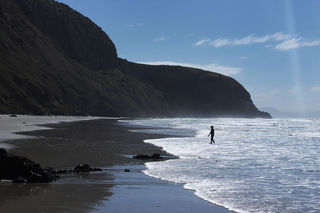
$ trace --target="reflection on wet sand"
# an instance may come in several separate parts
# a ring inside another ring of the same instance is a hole
[[[37,162],[44,166],[48,166],[60,169],[69,169],[74,167],[79,164],[88,163],[92,166],[106,168],[114,165],[132,163],[132,159],[127,158],[122,156],[145,153],[149,154],[155,152],[163,153],[160,149],[148,144],[142,143],[143,139],[156,137],[160,137],[156,135],[129,132],[126,127],[115,125],[116,120],[93,120],[89,121],[84,121],[49,125],[55,129],[28,132],[23,134],[31,135],[37,137],[30,139],[21,139],[6,142],[16,146],[8,153],[24,156]],[[86,212],[95,209],[112,194],[110,189],[113,187],[112,174],[105,170],[101,172],[95,172],[85,175],[68,175],[55,182],[48,184],[24,184],[0,183],[0,212]]]
[[[109,189],[113,186],[98,180],[90,182],[91,178],[85,177],[86,181],[81,182],[78,177],[73,177],[71,178],[67,178],[67,184],[64,180],[51,184],[18,184],[2,183],[0,187],[0,208],[1,212],[80,212],[92,210],[110,195]]]

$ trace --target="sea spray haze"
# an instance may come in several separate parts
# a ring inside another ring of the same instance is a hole
[[[151,176],[183,184],[186,189],[193,190],[196,195],[208,201],[228,208],[240,212],[320,212],[320,119],[314,119],[191,119],[153,119],[122,121],[130,124],[153,127],[157,132],[161,131],[165,134],[174,133],[172,138],[146,140],[146,142],[162,147],[170,153],[179,156],[179,158],[162,162],[155,162],[147,163],[147,169],[145,173]],[[210,130],[210,125],[214,125],[216,132],[215,138],[216,144],[211,146],[207,136]],[[174,137],[178,134],[185,137]]]

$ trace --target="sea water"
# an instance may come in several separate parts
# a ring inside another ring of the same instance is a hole
[[[120,121],[132,125],[133,131],[142,131],[168,134],[173,136],[168,138],[147,140],[145,142],[160,146],[168,152],[180,158],[164,161],[147,163],[145,173],[150,176],[183,184],[186,189],[191,190],[199,197],[213,203],[241,213],[248,212],[320,212],[320,119],[224,119],[220,118],[204,119],[179,118],[175,119],[153,119]],[[215,129],[215,144],[209,144],[210,140],[208,136],[211,124]],[[149,128],[145,130],[136,129],[133,126],[142,126]]]

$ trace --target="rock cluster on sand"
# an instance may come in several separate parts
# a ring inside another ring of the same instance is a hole
[[[79,165],[74,168],[74,172],[78,173],[85,172],[100,171],[102,171],[102,169],[98,168],[92,168],[88,165],[90,164],[82,164],[84,165]]]
[[[8,154],[5,149],[0,149],[0,179],[12,180],[15,182],[50,182],[56,180],[58,176],[44,169],[38,164],[32,161],[27,158]]]
[[[69,170],[56,170],[52,168],[43,168],[38,164],[31,160],[25,157],[17,156],[8,154],[6,150],[0,147],[0,180],[4,179],[7,180],[11,180],[14,182],[38,183],[43,182],[51,182],[56,180],[62,176],[59,176],[63,174],[74,173],[79,173],[97,171],[103,171],[99,168],[92,168],[87,164],[77,166],[73,169]]]

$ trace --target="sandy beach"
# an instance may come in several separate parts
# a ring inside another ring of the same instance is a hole
[[[25,135],[21,133],[35,130],[39,130],[50,129],[50,126],[41,126],[41,124],[52,124],[64,122],[82,121],[86,120],[99,119],[99,117],[95,117],[89,116],[86,117],[82,116],[46,116],[24,115],[0,115],[0,148],[4,148],[9,149],[13,148],[13,144],[5,143],[3,141],[8,141],[16,139],[31,138],[31,136]]]
[[[4,182],[0,182],[0,212],[134,212],[231,212],[223,208],[211,204],[197,197],[190,191],[185,190],[182,186],[146,176],[140,171],[145,169],[143,162],[129,157],[138,154],[148,154],[159,153],[163,155],[169,155],[160,148],[143,142],[146,139],[166,137],[164,135],[148,134],[128,131],[129,127],[118,124],[116,119],[87,119],[83,120],[79,121],[58,123],[42,125],[40,129],[34,130],[38,127],[33,127],[23,132],[23,137],[9,138],[2,140],[0,144],[8,144],[11,148],[8,153],[25,156],[43,165],[61,169],[72,168],[79,164],[88,163],[92,166],[104,168],[102,172],[95,172],[84,175],[67,175],[55,182],[46,184],[15,184]],[[33,121],[33,123],[50,123],[49,120]],[[0,122],[16,118],[5,118],[1,117]],[[14,128],[12,127],[5,135],[10,134]],[[127,167],[131,172],[123,172]],[[22,131],[17,129],[13,132]],[[2,123],[2,128],[6,125]]]

